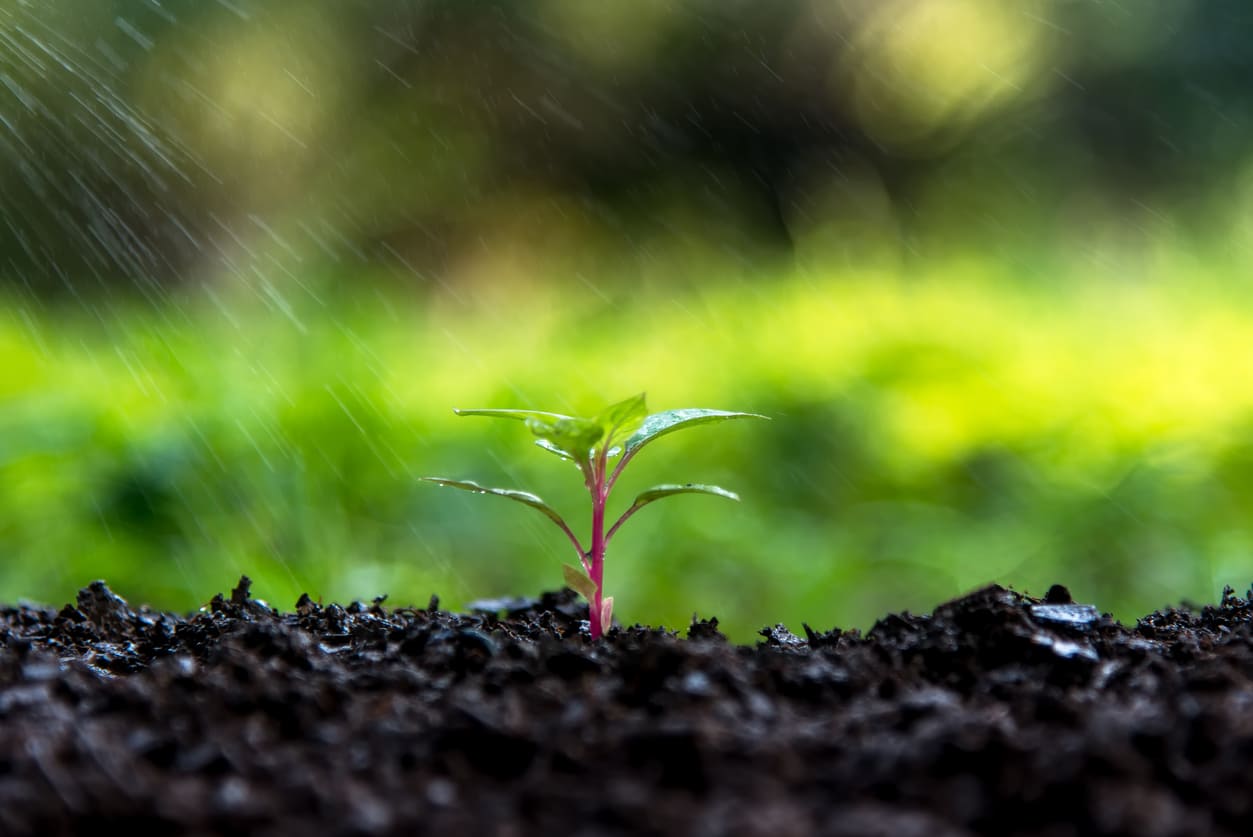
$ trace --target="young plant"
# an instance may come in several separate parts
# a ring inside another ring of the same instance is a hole
[[[478,493],[501,496],[535,508],[555,523],[572,543],[583,569],[563,565],[565,582],[588,600],[591,637],[599,638],[612,624],[613,597],[604,597],[604,562],[608,544],[624,522],[646,505],[664,497],[688,493],[708,494],[738,501],[738,495],[716,486],[687,483],[657,485],[639,494],[615,522],[606,529],[606,506],[610,493],[628,463],[648,443],[668,433],[693,426],[742,418],[768,418],[757,414],[706,409],[678,409],[652,414],[648,413],[643,393],[608,407],[589,418],[526,410],[498,409],[453,410],[457,415],[498,417],[523,421],[536,438],[536,445],[578,466],[592,501],[590,546],[585,549],[560,514],[536,495],[523,491],[484,487],[472,481],[425,477],[425,481]]]

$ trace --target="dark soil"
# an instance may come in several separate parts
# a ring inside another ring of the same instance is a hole
[[[685,636],[639,627],[615,630],[601,643],[591,644],[569,591],[532,601],[488,603],[501,612],[457,615],[437,610],[298,602],[294,613],[280,614],[251,598],[246,581],[190,619],[131,607],[97,581],[60,611],[26,607],[0,609],[0,834],[140,834],[749,835],[910,835],[1017,834],[1237,835],[1253,833],[1253,604],[1227,593],[1216,607],[1155,613],[1128,629],[1054,588],[1043,602],[993,586],[939,607],[931,616],[892,615],[867,633],[766,630],[755,648],[728,644],[712,620],[694,623]]]

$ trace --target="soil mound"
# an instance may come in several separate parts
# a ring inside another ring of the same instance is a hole
[[[766,628],[755,648],[728,644],[713,620],[695,622],[685,636],[641,627],[620,628],[593,645],[572,592],[482,603],[470,614],[372,604],[322,605],[304,597],[284,614],[251,597],[248,579],[189,618],[132,607],[98,581],[59,611],[29,606],[0,608],[0,833],[58,835],[118,826],[121,834],[203,834],[764,835],[1246,835],[1253,825],[1253,604],[1226,591],[1218,606],[1157,612],[1126,628],[1055,586],[1042,601],[992,586],[938,607],[931,616],[889,615],[867,633]]]

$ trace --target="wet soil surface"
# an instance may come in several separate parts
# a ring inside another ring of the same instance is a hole
[[[98,581],[59,611],[32,607],[0,608],[0,833],[8,835],[85,833],[158,834],[809,835],[1115,834],[1212,835],[1253,833],[1253,604],[1227,592],[1218,606],[1155,613],[1126,628],[1055,587],[1043,601],[992,586],[941,606],[931,616],[888,615],[868,633],[764,630],[756,647],[729,645],[713,620],[694,623],[684,635],[638,627],[614,630],[603,643],[589,642],[572,593],[485,604],[499,612],[462,615],[427,609],[298,602],[293,613],[278,613],[252,598],[247,580],[189,619],[131,607]]]

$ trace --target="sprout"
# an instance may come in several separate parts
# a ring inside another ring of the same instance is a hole
[[[578,554],[581,569],[568,564],[563,566],[565,583],[588,599],[591,635],[595,639],[603,635],[612,624],[613,598],[604,596],[604,560],[609,542],[626,520],[648,504],[668,496],[691,493],[706,494],[739,501],[738,495],[717,486],[688,483],[658,485],[641,492],[613,524],[606,529],[605,509],[609,495],[625,467],[644,446],[667,433],[699,425],[741,418],[768,418],[758,414],[706,409],[679,409],[652,414],[648,413],[643,393],[612,405],[590,419],[536,411],[500,409],[454,410],[458,415],[498,417],[522,421],[537,439],[536,445],[579,466],[592,501],[591,544],[586,549],[560,514],[536,495],[524,491],[485,487],[471,481],[424,476],[425,481],[473,492],[504,497],[539,510],[562,530]]]

